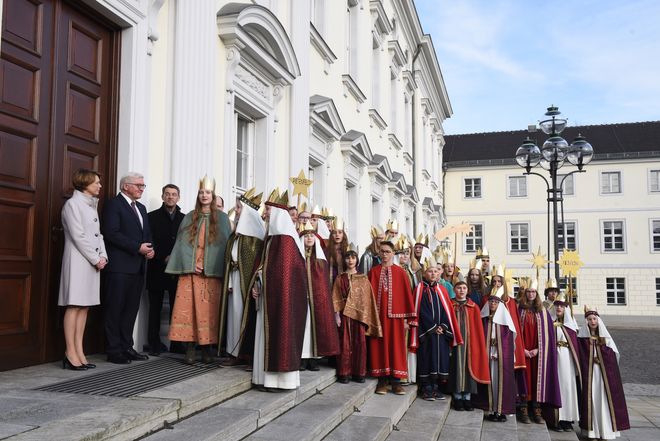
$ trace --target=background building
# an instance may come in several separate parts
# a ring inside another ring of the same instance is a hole
[[[584,266],[580,271],[576,283],[578,308],[588,304],[605,314],[660,315],[660,122],[567,127],[561,136],[570,141],[580,132],[594,146],[595,159],[580,173],[569,176],[564,183],[564,221],[560,247],[578,251]],[[540,146],[547,137],[541,132],[512,131],[445,136],[445,204],[448,223],[468,222],[475,226],[475,233],[458,245],[458,262],[466,266],[478,247],[487,246],[493,263],[504,263],[518,275],[535,275],[528,260],[539,247],[548,258],[546,194],[545,182],[537,176],[523,176],[524,170],[514,163],[516,149],[528,134]],[[567,163],[558,172],[563,176],[576,168]],[[541,277],[544,284],[548,274],[546,270]]]
[[[243,3],[217,0],[44,0],[3,0],[2,7],[0,124],[0,216],[5,222],[0,241],[0,370],[60,358],[63,351],[61,316],[56,304],[63,239],[59,210],[71,193],[70,175],[78,167],[97,168],[103,175],[104,197],[115,194],[119,177],[130,170],[144,173],[148,185],[143,201],[151,211],[160,205],[160,186],[170,182],[181,186],[183,211],[193,208],[198,179],[206,173],[217,178],[219,192],[230,206],[236,194],[252,186],[267,193],[276,186],[288,188],[289,178],[304,170],[314,181],[310,202],[328,207],[345,218],[351,240],[365,248],[370,225],[395,218],[407,234],[436,231],[443,222],[441,167],[443,140],[442,122],[453,113],[431,39],[423,32],[412,0],[263,0]],[[103,341],[100,308],[93,308],[88,335],[89,352],[101,350]],[[136,329],[138,347],[144,341],[146,307],[142,306]]]

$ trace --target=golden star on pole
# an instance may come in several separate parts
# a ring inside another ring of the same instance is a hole
[[[537,253],[532,253],[532,258],[527,260],[532,263],[532,268],[534,268],[538,270],[545,268],[547,263],[549,263],[549,262],[544,254],[542,254],[541,247],[539,246]]]
[[[580,259],[580,257],[577,251],[571,251],[567,249],[564,249],[561,258],[557,262],[560,266],[563,275],[569,277],[576,277],[579,270],[584,264]]]
[[[297,196],[302,195],[308,198],[308,188],[312,185],[313,181],[305,177],[304,170],[302,169],[297,177],[291,177],[290,181],[294,186],[292,194],[293,196]]]

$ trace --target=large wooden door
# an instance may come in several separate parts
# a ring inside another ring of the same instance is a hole
[[[119,33],[113,26],[91,12],[60,0],[4,0],[0,70],[0,230],[0,370],[37,363],[61,357],[63,345],[61,319],[62,313],[57,307],[59,275],[63,242],[60,214],[62,205],[71,194],[71,173],[81,167],[95,169],[103,174],[104,194],[112,193],[115,179],[116,123]],[[88,329],[88,351],[100,350],[100,321],[95,312],[90,319]]]

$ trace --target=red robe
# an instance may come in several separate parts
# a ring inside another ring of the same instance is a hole
[[[516,330],[514,358],[514,369],[526,369],[526,363],[524,351],[524,347],[517,304],[513,299],[509,298],[509,300],[505,302],[505,304],[511,316]]]
[[[329,281],[329,265],[327,261],[316,257],[316,251],[313,249],[307,259],[306,263],[308,286],[308,300],[310,304],[312,345],[313,355],[317,357],[337,355],[340,351],[337,327],[335,323],[332,296]]]
[[[490,383],[489,357],[484,343],[485,339],[480,309],[478,305],[468,298],[467,303],[463,306],[465,309],[467,320],[465,324],[466,333],[463,337],[465,342],[469,373],[477,383],[486,384]],[[452,303],[455,311],[462,306],[454,299]]]
[[[370,358],[369,374],[374,377],[391,376],[397,378],[407,378],[408,374],[407,362],[406,339],[404,320],[410,318],[409,325],[414,326],[416,316],[410,284],[406,271],[396,265],[389,266],[389,277],[384,276],[381,284],[382,264],[373,267],[369,273],[369,279],[375,295],[379,316],[383,331],[383,337],[371,337],[368,342]]]

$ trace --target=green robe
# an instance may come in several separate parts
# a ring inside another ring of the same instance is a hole
[[[192,216],[193,212],[189,212],[182,221],[178,232],[176,241],[168,262],[167,267],[165,272],[171,274],[191,274],[195,272],[195,252],[198,236],[191,242],[189,236],[189,227],[192,221]],[[222,278],[224,275],[224,263],[227,241],[231,233],[231,229],[229,219],[226,213],[217,210],[218,229],[215,241],[211,243],[206,242],[204,257],[204,267],[203,274],[208,277],[213,277]],[[203,222],[207,223],[205,230],[208,237],[209,228],[208,224],[209,214],[202,214],[199,218],[198,233],[200,230],[199,226]]]

